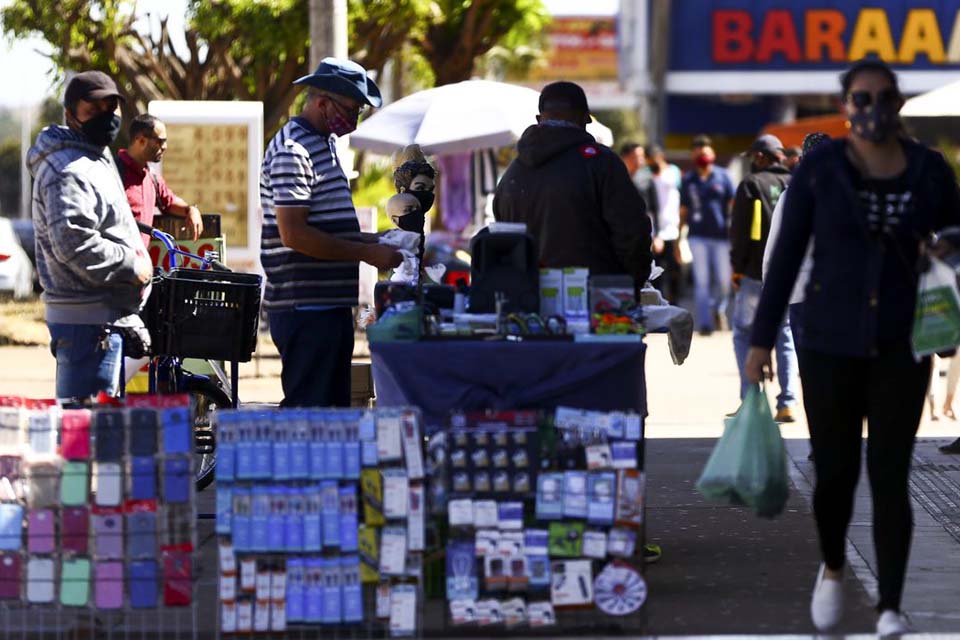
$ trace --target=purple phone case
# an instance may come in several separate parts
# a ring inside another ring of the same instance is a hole
[[[64,507],[61,516],[61,534],[63,550],[81,554],[88,554],[89,538],[89,510],[85,507]]]
[[[98,609],[117,609],[122,608],[124,603],[123,594],[124,583],[123,578],[123,563],[118,561],[110,561],[106,562],[97,562],[94,567],[95,577],[95,604]]]
[[[9,600],[19,600],[21,587],[21,557],[16,554],[2,554],[0,557],[0,599]]]
[[[95,554],[98,559],[123,559],[123,516],[119,514],[94,514],[93,519],[93,527],[95,546]]]
[[[55,549],[55,520],[53,511],[49,509],[38,509],[29,511],[28,518],[28,552],[42,554],[53,553]]]

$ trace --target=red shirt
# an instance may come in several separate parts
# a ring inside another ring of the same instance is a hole
[[[167,212],[177,199],[176,195],[169,189],[161,176],[151,176],[147,166],[140,167],[136,161],[131,158],[125,149],[121,149],[118,154],[120,161],[119,169],[128,202],[137,221],[152,226],[157,209],[163,212]],[[149,244],[150,236],[141,233],[145,244]]]

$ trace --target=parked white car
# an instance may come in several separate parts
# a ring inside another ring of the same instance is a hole
[[[33,293],[33,267],[27,254],[21,245],[15,233],[10,219],[0,216],[0,296],[11,296],[16,300],[23,300],[29,298]]]

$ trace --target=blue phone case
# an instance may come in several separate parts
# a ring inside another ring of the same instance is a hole
[[[156,609],[158,604],[158,585],[157,581],[158,571],[158,565],[156,560],[138,560],[130,562],[128,572],[129,580],[128,584],[130,605],[134,608],[141,609]]]
[[[161,413],[162,427],[163,451],[168,454],[191,454],[191,427],[189,410],[184,407],[162,409]]]
[[[190,460],[185,457],[176,457],[164,459],[164,498],[169,503],[185,503],[189,501],[190,489]]]
[[[137,512],[126,515],[127,554],[130,559],[148,559],[157,557],[157,518],[155,513],[149,512]]]
[[[131,465],[131,498],[134,500],[152,500],[157,498],[156,479],[157,475],[156,470],[156,461],[152,456],[137,456],[132,458]]]
[[[120,410],[99,410],[94,413],[95,431],[96,462],[120,462],[124,452],[124,413]]]
[[[22,529],[24,513],[23,507],[17,504],[4,503],[0,505],[0,550],[11,551],[17,551],[21,549],[22,545],[23,529]]]
[[[157,451],[157,438],[159,417],[155,409],[144,408],[130,410],[129,416],[130,424],[130,453],[134,456],[153,456]]]

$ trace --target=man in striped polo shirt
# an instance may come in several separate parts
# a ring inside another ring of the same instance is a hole
[[[300,115],[292,118],[269,142],[261,168],[261,203],[264,217],[260,256],[267,278],[264,305],[268,312],[270,331],[282,359],[283,406],[350,406],[350,371],[354,340],[353,309],[358,303],[359,261],[366,262],[384,270],[398,266],[403,260],[397,249],[377,243],[377,235],[361,233],[349,186],[336,154],[335,139],[355,130],[360,112],[368,105],[378,107],[382,104],[379,90],[360,65],[348,60],[325,58],[314,73],[299,79],[294,84],[306,86],[307,98]]]

